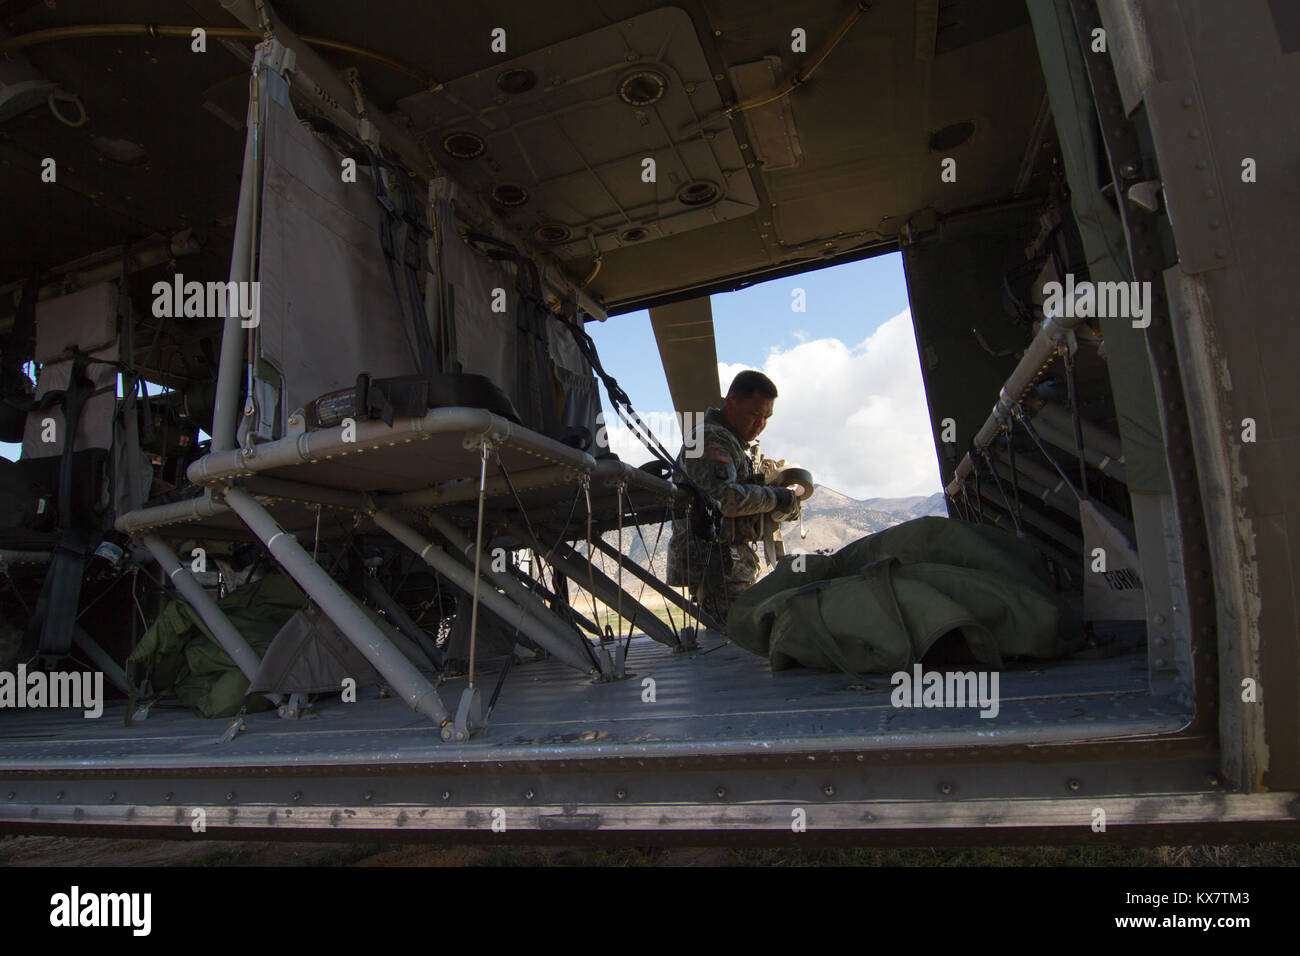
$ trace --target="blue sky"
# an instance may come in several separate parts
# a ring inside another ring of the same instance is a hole
[[[895,253],[786,278],[711,297],[719,363],[761,368],[772,349],[790,349],[805,339],[834,338],[847,343],[858,343],[876,331],[887,319],[909,308],[900,255]],[[638,411],[673,408],[646,310],[587,325],[605,367],[628,393]],[[805,313],[792,312],[793,289],[805,290]]]

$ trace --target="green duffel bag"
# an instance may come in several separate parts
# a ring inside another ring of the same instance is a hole
[[[127,678],[136,685],[147,675],[156,691],[169,691],[199,716],[212,718],[234,716],[247,693],[249,682],[189,605],[180,599],[171,601],[143,637],[127,661]],[[235,590],[216,602],[259,658],[292,615],[307,604],[306,596],[288,577],[275,572]],[[252,697],[247,704],[250,711],[266,709],[271,704],[262,697]]]
[[[863,674],[891,674],[923,660],[1001,668],[1006,658],[1053,658],[1072,652],[1084,643],[1082,624],[1066,603],[1052,591],[1042,560],[1022,542],[999,530],[937,517],[908,522],[853,543],[833,555],[786,556],[770,574],[735,600],[728,619],[728,635],[736,644],[769,658],[775,670],[798,665],[842,671],[860,678]]]

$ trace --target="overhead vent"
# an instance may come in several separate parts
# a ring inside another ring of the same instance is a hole
[[[466,132],[455,132],[445,137],[442,144],[448,155],[460,160],[468,160],[476,158],[485,152],[486,145],[483,139],[474,134]]]
[[[534,237],[541,242],[552,245],[566,242],[571,238],[572,232],[567,226],[552,223],[543,225],[537,228],[534,233]]]
[[[523,68],[507,69],[498,75],[496,81],[497,86],[502,92],[513,95],[521,94],[532,90],[537,84],[537,76],[531,69]]]
[[[525,189],[515,184],[501,184],[493,188],[491,195],[494,202],[502,206],[509,208],[521,206],[528,202],[529,194]]]
[[[718,189],[713,183],[705,181],[696,181],[688,184],[680,189],[677,194],[677,200],[684,205],[691,206],[704,206],[713,202],[719,197]]]
[[[618,96],[627,104],[636,107],[646,107],[659,101],[663,96],[667,88],[667,81],[663,74],[652,70],[638,70],[624,77],[618,84]]]

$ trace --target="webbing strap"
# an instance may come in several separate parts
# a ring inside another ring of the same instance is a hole
[[[984,462],[994,480],[997,489],[1001,497],[1004,508],[1010,515],[1018,538],[1024,536],[1020,524],[1018,510],[1013,507],[1008,498],[1000,478],[987,449],[980,452]],[[975,467],[978,467],[978,463],[974,462]]]
[[[377,157],[372,165],[377,198],[383,211],[380,218],[380,237],[387,268],[404,326],[411,340],[412,350],[422,374],[433,375],[440,370],[436,346],[426,320],[423,298],[419,290],[416,266],[420,261],[417,248],[430,234],[425,226],[412,217],[410,189],[403,173],[398,172],[395,178],[400,185],[396,203],[386,188],[384,171],[377,164]]]
[[[63,407],[64,433],[58,480],[58,513],[61,537],[53,552],[51,567],[46,576],[24,638],[23,647],[26,655],[38,647],[41,654],[64,656],[70,649],[89,544],[86,532],[75,525],[72,500],[73,456],[81,412],[86,401],[95,391],[94,383],[86,374],[86,369],[92,362],[91,356],[77,350],[74,355],[67,389],[57,392],[44,408],[58,403]],[[50,400],[48,393],[42,400]]]
[[[1084,499],[1069,477],[1046,448],[1034,428],[1025,415],[1021,406],[1017,406],[1013,409],[1013,413],[1040,452],[1060,475],[1063,481],[1078,501]]]
[[[531,541],[540,544],[540,540],[534,530],[526,510],[498,452],[494,449],[494,455],[498,469],[508,489],[521,516]],[[579,636],[583,647],[595,668],[599,670],[599,662],[587,641]],[[542,559],[534,550],[534,555],[538,557],[539,567]],[[573,504],[576,508],[576,496]],[[557,582],[557,592],[560,586]],[[572,516],[572,508],[569,515]],[[561,538],[564,532],[562,530]],[[535,591],[535,588],[529,588]],[[547,557],[549,560],[549,552]]]
[[[721,505],[691,478],[672,455],[662,445],[631,406],[630,399],[614,378],[603,368],[593,340],[580,324],[565,322],[580,351],[605,386],[611,402],[620,418],[653,456],[669,469],[675,481],[689,490],[692,496],[696,520],[692,522],[692,531],[710,543],[720,538],[722,529]]]
[[[533,260],[508,243],[487,234],[470,231],[464,235],[468,243],[489,246],[485,253],[491,259],[512,261],[515,265],[517,346],[516,351],[516,378],[518,393],[525,408],[533,412],[528,424],[550,437],[559,437],[559,418],[550,381],[550,362],[546,323],[549,315],[539,273]]]
[[[402,168],[382,157],[368,144],[323,115],[308,112],[301,118],[318,132],[335,136],[349,148],[343,151],[352,159],[369,167],[374,181],[376,202],[380,205],[379,236],[390,280],[418,369],[425,375],[433,375],[441,371],[437,348],[427,322],[423,296],[420,291],[417,271],[424,258],[421,247],[432,235],[432,230],[414,211],[420,207],[414,200],[408,176]]]

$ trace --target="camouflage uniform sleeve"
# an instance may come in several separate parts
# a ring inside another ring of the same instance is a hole
[[[756,542],[763,538],[764,523],[766,519],[764,514],[755,514],[734,518],[724,519],[723,540],[734,543],[745,542]]]
[[[723,438],[706,434],[699,457],[683,458],[683,469],[705,491],[720,502],[723,517],[734,517],[766,513],[776,507],[776,492],[760,483],[743,484],[738,481],[738,471],[735,459],[736,450]]]

